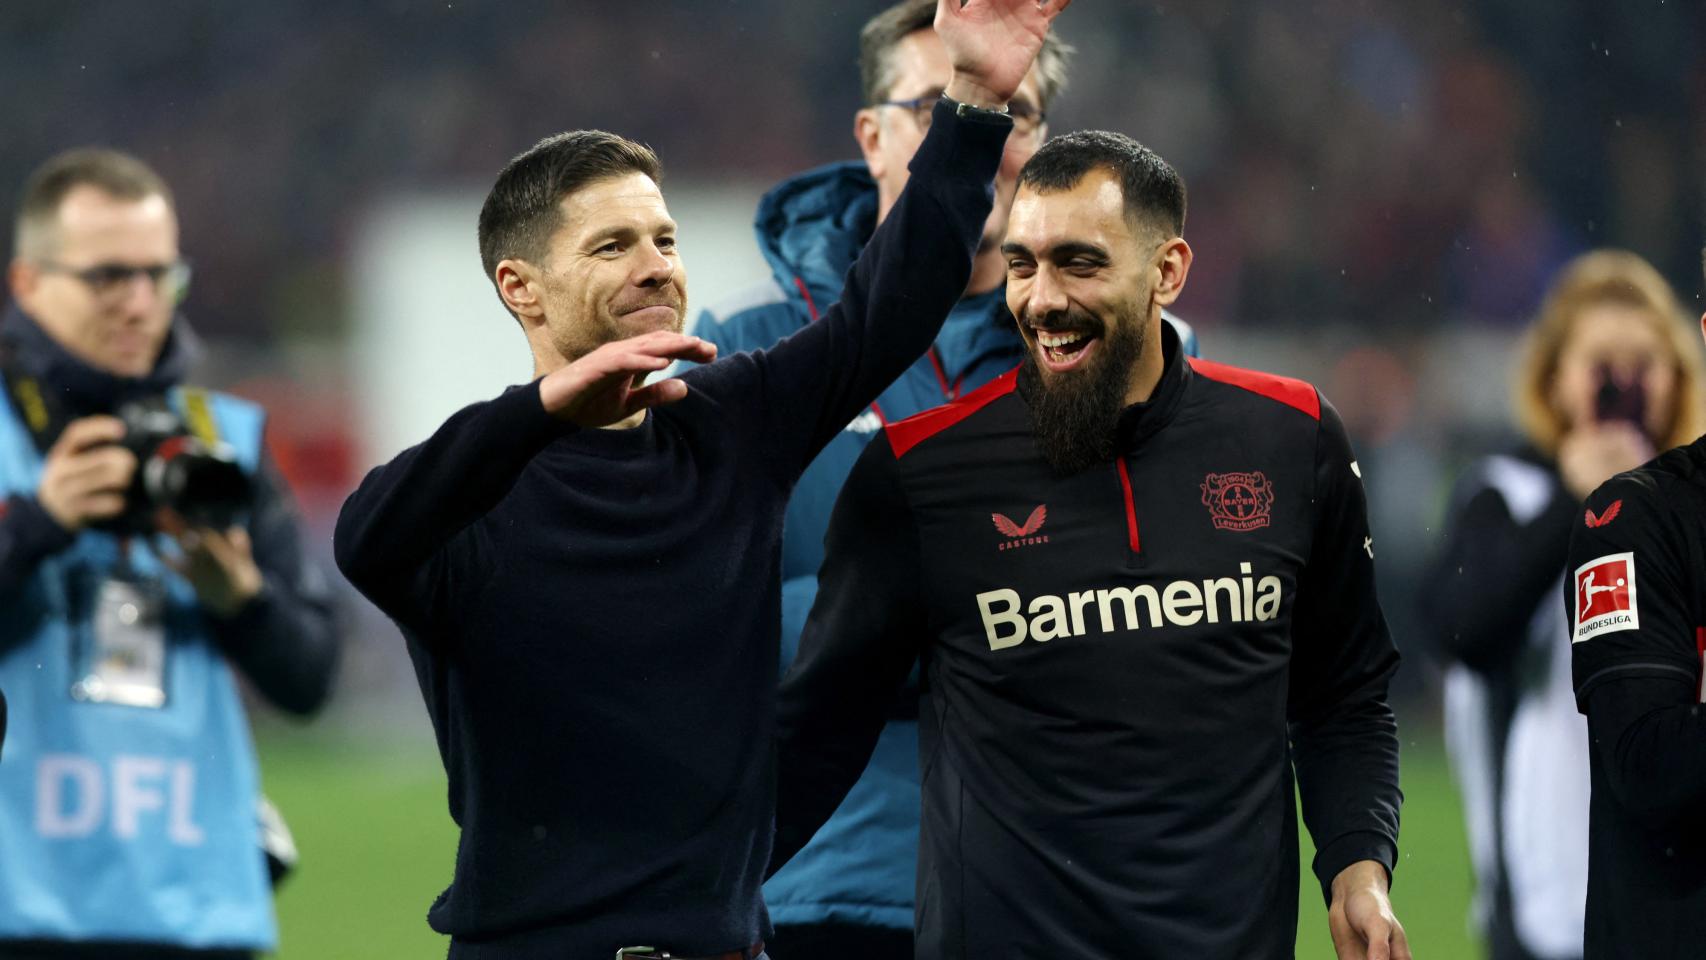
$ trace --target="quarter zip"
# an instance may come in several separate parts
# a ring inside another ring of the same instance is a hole
[[[1116,466],[1122,489],[1129,548],[1133,555],[1141,555],[1141,544],[1134,496],[1125,456],[1123,454],[1116,459]]]

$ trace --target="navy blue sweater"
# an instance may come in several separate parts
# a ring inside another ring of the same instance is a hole
[[[967,282],[1009,123],[962,120],[939,106],[905,192],[850,272],[841,299],[822,319],[767,351],[738,354],[683,373],[689,395],[628,430],[575,429],[544,412],[536,383],[459,411],[426,442],[370,473],[340,514],[335,540],[337,562],[353,583],[398,622],[409,644],[448,775],[450,810],[462,831],[453,881],[428,914],[433,928],[453,936],[453,957],[604,957],[623,945],[647,944],[689,956],[741,948],[770,933],[759,889],[770,854],[776,777],[772,740],[778,655],[780,537],[786,496],[812,457],[930,345]]]

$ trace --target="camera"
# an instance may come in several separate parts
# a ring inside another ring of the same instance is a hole
[[[139,465],[126,497],[125,511],[105,526],[120,533],[145,533],[155,529],[154,515],[159,508],[170,508],[192,525],[223,529],[234,525],[250,506],[253,485],[225,444],[205,442],[193,434],[182,418],[162,396],[128,402],[116,411],[126,430],[120,444],[134,454]]]
[[[1638,368],[1629,375],[1621,375],[1607,363],[1601,363],[1596,371],[1598,383],[1595,395],[1595,411],[1597,419],[1602,422],[1622,420],[1631,423],[1644,432],[1646,411],[1645,368]]]

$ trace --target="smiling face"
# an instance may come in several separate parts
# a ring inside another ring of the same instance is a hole
[[[1183,240],[1129,218],[1119,180],[1109,170],[1092,169],[1067,189],[1040,192],[1027,183],[1018,190],[1002,251],[1007,265],[1007,302],[1028,349],[1017,380],[1040,451],[1060,473],[1071,473],[1113,458],[1117,422],[1125,407],[1148,399],[1160,377],[1164,361],[1159,348],[1160,305],[1173,303],[1182,287],[1192,254]]]
[[[670,218],[657,184],[647,174],[635,172],[593,181],[560,201],[561,225],[551,237],[543,264],[506,260],[499,266],[499,286],[529,333],[541,372],[572,361],[604,344],[657,330],[682,331],[687,307],[686,276],[676,244],[676,223]],[[510,291],[520,294],[518,301],[510,301]]]
[[[1120,183],[1110,171],[1092,170],[1071,188],[1043,193],[1027,185],[1018,191],[1002,250],[1007,264],[1007,302],[1045,386],[1062,388],[1094,378],[1118,379],[1123,387],[1136,378],[1145,361],[1160,361],[1141,348],[1156,338],[1159,316],[1154,303],[1171,301],[1176,289],[1163,301],[1157,301],[1162,275],[1156,257],[1160,243],[1159,231],[1135,227],[1126,214]]]

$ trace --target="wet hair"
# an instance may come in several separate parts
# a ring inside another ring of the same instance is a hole
[[[1184,181],[1172,167],[1156,153],[1131,138],[1118,133],[1091,130],[1066,134],[1049,139],[1027,162],[1018,176],[1018,185],[1043,193],[1073,189],[1093,170],[1106,170],[1119,181],[1127,220],[1136,229],[1150,228],[1162,231],[1167,236],[1182,236],[1186,210],[1186,191]]]
[[[542,264],[548,252],[551,238],[563,224],[562,200],[594,182],[640,172],[657,182],[662,180],[661,162],[649,147],[608,132],[587,129],[558,134],[542,140],[507,163],[485,199],[478,219],[478,237],[481,260],[487,277],[496,286],[496,267],[507,258]]]
[[[902,40],[919,31],[932,29],[938,5],[937,0],[903,0],[873,17],[861,28],[859,63],[864,104],[874,105],[889,99],[896,79],[893,51]],[[1051,30],[1046,36],[1036,61],[1040,107],[1045,109],[1066,86],[1068,63],[1075,50]]]
[[[56,246],[59,211],[66,197],[78,186],[91,186],[119,200],[138,201],[158,195],[173,206],[173,196],[165,182],[152,168],[135,156],[111,149],[86,147],[64,151],[45,161],[25,181],[14,226],[14,254],[22,259],[37,259],[51,256]]]

